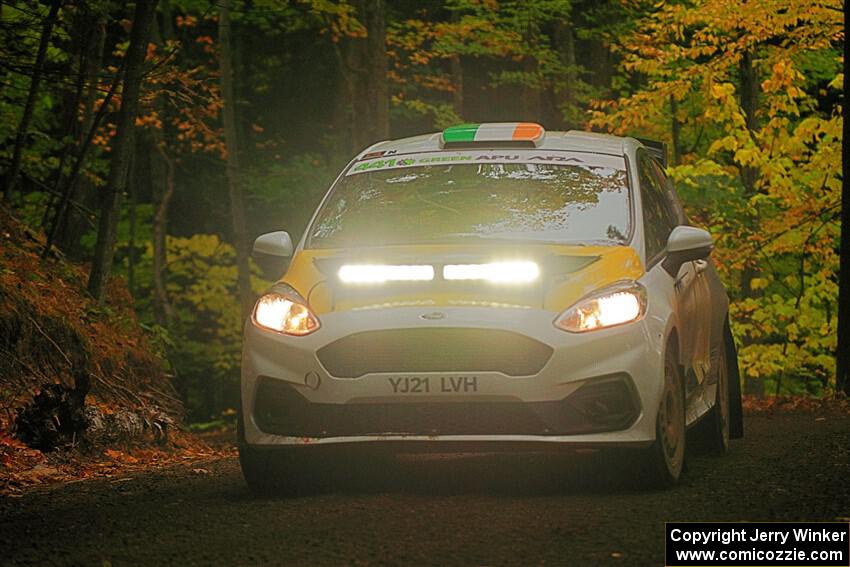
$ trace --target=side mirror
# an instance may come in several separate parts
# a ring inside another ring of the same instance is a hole
[[[676,277],[682,264],[690,261],[706,259],[710,254],[713,248],[713,240],[709,232],[699,228],[687,226],[677,226],[671,233],[668,239],[666,251],[666,258],[662,261],[662,266],[672,277]]]
[[[273,275],[275,279],[281,275],[286,268],[289,260],[293,253],[293,245],[290,235],[285,231],[278,231],[260,235],[253,244],[252,256],[264,273]]]

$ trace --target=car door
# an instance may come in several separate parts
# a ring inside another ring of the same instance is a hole
[[[707,386],[713,383],[711,370],[719,352],[717,345],[721,344],[722,332],[722,323],[719,328],[716,322],[722,315],[718,316],[714,299],[714,280],[720,281],[709,258],[690,262],[694,276],[694,280],[690,287],[693,295],[693,312],[689,319],[692,326],[689,333],[692,340],[691,353],[691,379],[696,382],[692,391],[693,397],[692,410],[699,415],[713,403],[713,395],[710,400],[706,398]],[[676,212],[680,225],[690,225],[672,182],[666,175],[662,167],[655,161],[656,175],[667,199]]]
[[[710,408],[715,398],[714,389],[710,387],[716,380],[716,374],[723,359],[722,352],[724,348],[724,331],[728,310],[728,297],[711,258],[693,261],[696,278],[694,288],[698,321],[696,329],[695,367],[697,376],[701,381],[705,404],[704,409]],[[680,210],[684,225],[689,223],[672,183],[659,166],[658,171],[659,176],[666,185],[674,205]]]
[[[642,205],[645,252],[648,270],[659,264],[665,255],[669,235],[676,226],[687,223],[683,212],[674,199],[665,179],[661,174],[660,168],[647,152],[640,150],[637,155]],[[698,276],[694,262],[684,262],[672,282],[674,290],[676,315],[677,314],[680,362],[685,367],[687,406],[686,418],[689,424],[698,416],[697,402],[702,398],[702,379],[694,369],[700,348],[700,312],[696,288]]]

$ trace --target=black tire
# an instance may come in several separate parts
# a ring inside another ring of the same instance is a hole
[[[728,319],[724,328],[724,343],[728,373],[728,377],[730,421],[730,439],[736,439],[743,438],[744,432],[741,384],[737,351]]]
[[[664,386],[656,420],[656,441],[642,454],[642,478],[650,488],[669,488],[679,483],[685,468],[686,446],[685,400],[684,382],[675,346],[672,342],[666,350],[664,368]]]
[[[249,490],[256,496],[293,495],[301,493],[306,487],[302,480],[303,476],[298,473],[295,460],[290,452],[285,449],[258,449],[247,444],[245,440],[243,418],[240,404],[237,417],[237,441],[240,467]]]
[[[255,495],[264,496],[272,495],[280,491],[282,487],[280,480],[281,473],[270,452],[259,451],[241,443],[238,448],[240,466],[245,480],[250,491]]]

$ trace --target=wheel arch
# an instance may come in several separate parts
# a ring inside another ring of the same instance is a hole
[[[679,377],[683,382],[683,386],[687,395],[686,365],[683,356],[678,328],[675,323],[671,321],[670,326],[666,333],[663,344],[664,354],[666,356],[668,349],[672,346],[675,352],[676,360],[679,372]]]

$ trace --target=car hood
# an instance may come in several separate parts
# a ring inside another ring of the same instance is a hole
[[[299,291],[318,315],[330,312],[369,309],[383,309],[407,306],[464,306],[547,309],[556,313],[564,310],[589,293],[620,280],[637,280],[645,271],[637,253],[629,246],[582,246],[549,244],[512,246],[453,244],[377,247],[350,249],[314,249],[298,251],[281,281]],[[439,280],[424,282],[390,282],[382,284],[343,284],[337,277],[338,268],[345,264],[454,264],[481,263],[508,260],[533,260],[541,267],[541,276],[530,284],[495,284],[484,281],[449,282]]]

